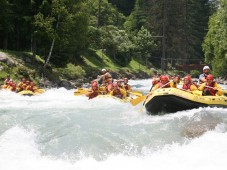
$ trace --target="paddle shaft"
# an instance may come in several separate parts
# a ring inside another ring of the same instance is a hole
[[[143,107],[145,103],[149,95],[147,95],[143,103]],[[149,92],[150,93],[155,84],[153,84],[150,89]]]
[[[156,90],[160,89],[164,87],[170,83],[170,80],[169,82],[163,85],[157,89]],[[143,103],[143,107],[147,99],[150,95],[150,93],[146,96],[146,97]],[[151,90],[154,86],[153,84],[152,86],[149,92],[152,92],[151,91]]]

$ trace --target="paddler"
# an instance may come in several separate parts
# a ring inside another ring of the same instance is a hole
[[[160,78],[160,83],[159,81],[156,85],[155,83],[154,87],[151,89],[154,90],[161,88],[177,88],[177,81],[176,83],[177,79],[172,80],[174,81],[169,81],[169,77],[165,75],[161,75]]]
[[[9,89],[11,91],[16,91],[16,83],[12,81],[11,82],[10,80],[9,85],[7,89]]]
[[[30,83],[26,86],[26,90],[30,90],[30,91],[34,92],[38,89],[37,86],[36,87],[34,82],[28,82]]]
[[[113,81],[112,76],[106,69],[102,69],[102,71],[101,69],[102,75],[98,77],[101,78],[103,80],[102,83],[102,85],[106,87],[108,94],[112,89],[112,83]]]
[[[203,95],[206,96],[210,95],[212,96],[219,95],[219,96],[223,94],[222,91],[222,89],[217,83],[214,79],[213,75],[210,74],[206,76],[206,83],[201,84],[198,89],[201,91],[203,91]]]
[[[92,81],[91,89],[92,90],[88,92],[84,95],[86,96],[90,99],[92,99],[98,96],[99,92],[98,83],[97,81]]]
[[[123,89],[127,91],[131,91],[132,89],[130,85],[128,83],[128,78],[124,78],[123,81],[124,79]]]
[[[198,90],[198,89],[193,82],[192,83],[191,77],[192,76],[188,75],[184,77],[184,82],[182,86],[182,89],[187,91],[191,91]]]
[[[19,83],[18,82],[17,88],[17,92],[19,92],[23,90],[26,90],[27,85],[26,84],[27,81],[26,78],[23,77]]]
[[[113,89],[110,93],[110,95],[117,97],[121,99],[126,97],[126,91],[122,89],[121,90],[115,82],[113,85]]]
[[[5,80],[4,81],[5,84],[10,83],[8,82],[13,81],[8,73],[7,76]]]
[[[199,79],[199,84],[201,84],[207,82],[206,76],[209,75],[210,71],[210,67],[208,66],[204,66],[203,68],[203,72],[204,73],[200,74]]]

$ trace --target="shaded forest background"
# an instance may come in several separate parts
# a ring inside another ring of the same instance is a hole
[[[164,70],[171,69],[177,65],[206,63],[212,66],[213,73],[217,76],[225,76],[227,73],[227,0],[0,0],[0,49],[16,51],[27,51],[32,53],[33,59],[38,55],[44,60],[43,67],[46,68],[49,64],[58,67],[64,67],[69,63],[75,66],[83,64],[84,61],[83,56],[99,50],[104,54],[109,56],[115,62],[122,66],[126,66],[134,58],[143,62],[147,68],[152,67],[160,68]]]

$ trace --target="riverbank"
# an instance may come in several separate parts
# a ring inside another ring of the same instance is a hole
[[[25,52],[4,51],[0,51],[0,84],[3,84],[6,77],[9,74],[16,83],[19,82],[22,77],[25,77],[33,81],[40,87],[50,88],[53,87],[64,87],[67,89],[69,89],[82,86],[85,83],[89,83],[93,80],[97,78],[97,76],[101,74],[100,71],[103,67],[109,70],[113,77],[113,79],[120,79],[126,77],[130,79],[145,79],[150,78],[153,72],[137,61],[133,60],[128,67],[121,67],[115,63],[114,63],[106,56],[102,55],[102,59],[101,61],[98,55],[92,58],[92,56],[83,56],[83,62],[77,65],[70,63],[63,67],[57,67],[52,65],[48,65],[45,69],[43,66],[45,61],[39,55],[33,58],[31,53]]]

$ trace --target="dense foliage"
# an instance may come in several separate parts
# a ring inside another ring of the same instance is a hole
[[[218,7],[217,12],[212,15],[209,22],[209,29],[208,34],[207,34],[203,45],[203,49],[205,53],[205,57],[206,61],[212,65],[215,74],[217,75],[226,76],[227,74],[227,1],[223,0],[220,1],[220,6]]]
[[[145,63],[158,63],[156,66],[160,67],[163,60],[165,68],[170,62],[172,64],[199,63],[204,61],[204,52],[205,54],[207,63],[211,63],[216,74],[226,73],[222,71],[227,68],[226,59],[226,7],[226,0],[219,0],[179,0],[83,0],[0,0],[0,40],[0,49],[19,51],[31,51],[34,58],[38,53],[45,61],[46,65],[50,63],[59,66],[65,66],[69,63],[79,65],[82,61],[82,56],[90,50],[100,50],[107,55],[117,63],[123,66],[127,65],[133,57]],[[205,43],[203,42],[206,35]],[[219,30],[215,29],[219,26]]]

